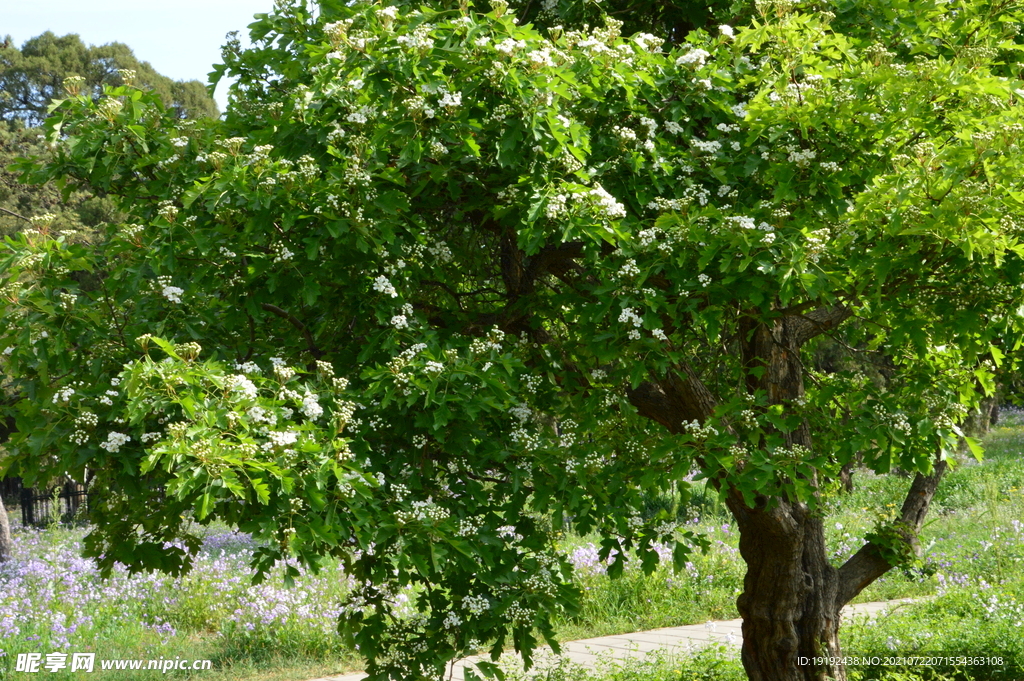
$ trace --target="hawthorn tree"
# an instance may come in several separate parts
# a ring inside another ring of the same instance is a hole
[[[596,27],[554,25],[558,4],[525,25],[504,2],[387,6],[329,0],[315,8],[287,0],[252,24],[253,48],[228,45],[220,72],[238,77],[223,121],[180,121],[153,94],[127,86],[108,88],[100,101],[70,93],[46,124],[53,160],[19,166],[28,181],[76,180],[116,198],[127,218],[95,246],[69,242],[43,225],[6,240],[0,295],[2,366],[16,399],[5,411],[17,421],[7,449],[29,485],[62,475],[89,476],[101,493],[85,549],[104,568],[187,570],[200,543],[190,521],[223,520],[266,541],[253,560],[260,577],[281,560],[289,575],[335,556],[357,580],[339,628],[361,650],[373,679],[437,679],[449,660],[487,645],[494,656],[510,641],[528,660],[541,637],[554,645],[551,617],[578,604],[571,566],[553,540],[563,527],[599,533],[614,576],[630,551],[651,571],[658,542],[673,545],[676,564],[707,542],[664,515],[642,517],[644,495],[680,484],[694,469],[717,490],[735,518],[748,571],[737,605],[744,622],[743,664],[753,681],[845,679],[838,639],[841,607],[888,570],[913,558],[923,516],[960,440],[959,424],[1019,348],[1022,295],[1021,86],[1014,69],[1019,7],[1007,2],[840,3],[826,9],[777,0],[750,7],[747,26],[694,30],[677,46],[650,32],[624,36],[613,17]],[[825,548],[825,504],[860,467],[883,473],[896,466],[915,474],[900,512],[866,536],[863,548],[841,566],[830,564]],[[808,359],[826,338],[891,357],[884,387],[858,372],[817,373]],[[415,617],[400,615],[396,594],[415,584]]]

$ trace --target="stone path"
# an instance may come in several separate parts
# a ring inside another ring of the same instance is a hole
[[[675,627],[575,641],[562,644],[562,657],[588,668],[594,668],[600,659],[620,660],[640,657],[659,649],[671,654],[688,653],[710,644],[719,643],[737,647],[742,644],[741,619],[715,621],[702,624]],[[844,608],[843,613],[846,617],[857,616],[873,617],[919,599],[902,599],[890,601],[851,605]],[[456,662],[451,674],[445,674],[445,680],[464,681],[464,669],[480,660],[489,660],[489,656],[474,656]],[[336,676],[318,678],[310,681],[360,681],[367,676],[360,672]],[[547,648],[538,650],[535,661],[543,663],[543,650],[548,650],[547,658],[553,657]],[[514,659],[514,654],[506,654],[501,660]]]

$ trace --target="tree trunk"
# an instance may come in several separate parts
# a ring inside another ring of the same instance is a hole
[[[838,636],[840,615],[838,571],[828,561],[822,518],[813,516],[804,503],[758,497],[753,508],[748,507],[740,493],[732,491],[726,499],[740,531],[740,552],[747,566],[743,592],[736,603],[743,620],[742,661],[750,681],[816,681],[827,678],[845,681]],[[751,319],[741,327],[743,361],[747,371],[747,389],[752,394],[763,390],[771,404],[789,405],[804,398],[804,386],[800,347],[807,337],[817,332],[817,321],[806,318],[782,318],[770,326]],[[799,446],[813,452],[814,443],[807,423],[790,432],[782,434],[788,447]]]
[[[823,518],[813,516],[806,504],[758,495],[750,507],[737,489],[725,487],[726,501],[740,532],[740,553],[747,566],[743,591],[736,603],[743,620],[742,662],[750,681],[846,681],[838,635],[841,608],[892,567],[881,548],[868,541],[839,569],[831,565],[827,556]],[[754,314],[741,325],[739,336],[748,394],[763,391],[771,404],[786,405],[801,400],[804,392],[800,347],[811,338],[840,324],[851,313],[844,307],[828,307],[762,324]],[[642,384],[626,394],[639,413],[678,434],[692,419],[702,423],[713,417],[717,399],[691,367],[683,363],[662,379]],[[947,465],[937,450],[933,472],[916,475],[894,527],[908,549],[919,553],[918,532]],[[790,432],[780,433],[788,447],[800,446],[814,452],[814,440],[806,423]],[[816,489],[821,482],[815,473],[808,482]],[[848,484],[853,465],[844,471]],[[727,484],[717,478],[711,484]]]
[[[841,657],[838,635],[840,621],[838,597],[838,572],[827,559],[822,519],[810,516],[805,506],[782,502],[772,509],[748,509],[738,495],[729,499],[729,507],[737,521],[740,533],[740,552],[747,566],[743,592],[736,602],[743,621],[742,662],[750,681],[808,681],[828,678],[845,681],[846,675],[842,664],[830,664],[828,659],[837,660]]]
[[[10,559],[13,554],[13,546],[7,512],[3,503],[2,497],[0,497],[0,564]]]

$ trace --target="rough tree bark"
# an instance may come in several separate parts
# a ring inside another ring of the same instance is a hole
[[[11,538],[9,521],[6,509],[3,503],[2,497],[0,497],[0,563],[7,561],[13,554],[13,543]],[[14,428],[14,422],[13,418],[0,418],[0,445],[7,441],[8,437]],[[2,452],[2,447],[0,447],[0,452]]]
[[[838,638],[841,608],[891,567],[878,547],[868,543],[840,568],[831,565],[827,555],[823,519],[812,513],[806,504],[760,496],[749,506],[738,490],[726,489],[726,502],[737,523],[740,535],[740,553],[747,566],[743,591],[736,603],[743,620],[742,661],[750,681],[820,681],[827,678],[846,681],[844,665],[820,660],[839,660],[842,656]],[[851,314],[846,308],[834,307],[783,317],[770,326],[751,318],[741,329],[742,360],[747,372],[747,390],[765,390],[772,404],[782,404],[804,396],[803,369],[800,360],[800,347],[813,337],[838,325]],[[675,373],[655,383],[643,384],[628,394],[637,411],[676,433],[688,420],[707,421],[715,407],[715,398],[690,367],[680,366]],[[932,476],[917,475],[906,498],[898,525],[902,539],[917,552],[917,534],[946,465],[938,460]],[[806,426],[786,435],[787,444],[815,448],[810,430]]]
[[[7,513],[1,497],[0,500],[0,564],[10,559],[13,553],[13,546]]]

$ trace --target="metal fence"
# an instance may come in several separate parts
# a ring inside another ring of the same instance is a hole
[[[21,491],[20,502],[23,526],[44,525],[54,522],[70,522],[79,517],[79,511],[88,512],[89,493],[85,485],[69,481],[63,485],[43,492],[23,487]]]

